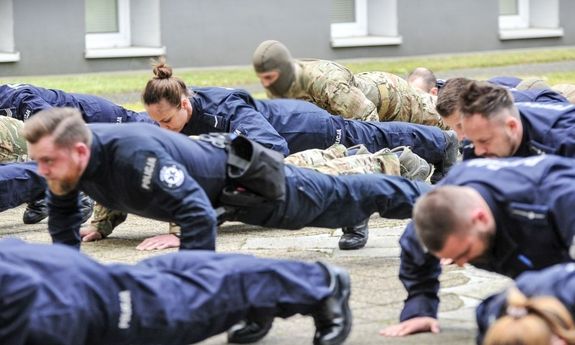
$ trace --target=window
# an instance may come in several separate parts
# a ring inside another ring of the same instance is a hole
[[[333,2],[331,14],[331,32],[333,37],[367,36],[367,0],[332,0]]]
[[[102,48],[125,47],[130,46],[130,21],[129,0],[87,0],[85,8],[86,28],[86,48]]]
[[[0,0],[0,13],[2,13],[2,20],[0,20],[0,62],[12,62],[19,61],[21,55],[15,50],[14,29],[13,0]]]
[[[332,47],[374,46],[382,45],[394,45],[401,44],[401,38],[398,34],[397,23],[397,0],[332,0],[332,5],[330,14],[331,18],[331,43]]]
[[[527,39],[540,38],[560,37],[563,36],[563,30],[559,24],[559,0],[499,0],[499,35],[501,40]]]
[[[161,46],[159,0],[85,0],[85,26],[86,58],[104,58],[150,56],[160,56],[166,53],[165,47]]]
[[[499,25],[500,29],[524,29],[529,27],[529,0],[499,0]]]

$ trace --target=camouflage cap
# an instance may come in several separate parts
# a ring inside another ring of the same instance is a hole
[[[295,72],[293,59],[288,49],[281,42],[273,40],[268,40],[261,43],[256,49],[253,55],[252,61],[254,68],[257,73],[263,73],[275,70],[279,71],[279,78],[271,85],[268,88],[272,94],[279,96],[287,92],[292,83],[295,78]]]

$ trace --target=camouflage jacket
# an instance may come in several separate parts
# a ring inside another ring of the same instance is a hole
[[[0,163],[16,162],[21,161],[27,161],[27,148],[26,141],[21,133],[23,127],[23,123],[22,121],[5,116],[0,116]]]
[[[367,121],[400,121],[431,125],[437,125],[444,128],[435,109],[436,98],[413,88],[403,79],[395,75],[384,72],[365,72],[354,75],[349,69],[333,61],[310,59],[295,60],[296,77],[291,87],[282,97],[300,99],[312,102],[333,114],[342,116],[346,118]],[[268,97],[273,98],[269,92]]]
[[[292,85],[286,94],[282,95],[282,98],[291,98],[309,101],[335,115],[340,115],[346,118],[368,121],[378,121],[377,106],[373,99],[369,99],[364,93],[363,89],[366,88],[358,85],[352,72],[345,67],[335,62],[322,60],[305,59],[307,60],[295,60],[296,72],[296,77]],[[269,98],[274,97],[268,93]]]

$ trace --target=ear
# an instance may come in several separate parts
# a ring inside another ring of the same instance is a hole
[[[471,215],[472,215],[471,219],[473,224],[479,223],[484,224],[488,223],[488,216],[486,210],[480,207],[476,207],[472,212]]]
[[[522,125],[520,120],[512,116],[510,116],[506,118],[505,123],[505,127],[509,133],[515,136],[521,131]]]
[[[434,87],[430,89],[429,93],[434,96],[437,96],[438,92],[439,89],[436,87]]]
[[[511,129],[513,129],[517,128],[519,120],[514,117],[510,116],[505,120],[506,125]]]
[[[74,150],[78,155],[80,157],[83,159],[89,159],[90,153],[90,147],[88,147],[85,143],[79,142],[78,142],[74,144]]]
[[[184,96],[183,96],[181,100],[181,105],[180,103],[181,108],[188,110],[190,112],[192,110],[191,103],[188,97]]]

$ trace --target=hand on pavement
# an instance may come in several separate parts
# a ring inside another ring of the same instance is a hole
[[[163,234],[165,235],[160,235],[152,237],[146,239],[135,248],[138,250],[159,250],[171,248],[178,248],[180,245],[180,239],[176,235],[172,234]]]
[[[90,225],[88,225],[80,229],[80,235],[82,239],[83,242],[88,242],[97,241],[103,239],[103,237],[101,233],[96,230],[96,228]]]
[[[400,337],[416,333],[425,332],[439,333],[440,331],[439,323],[437,319],[430,317],[416,317],[411,319],[404,321],[398,324],[392,325],[380,330],[380,335],[391,337]]]

